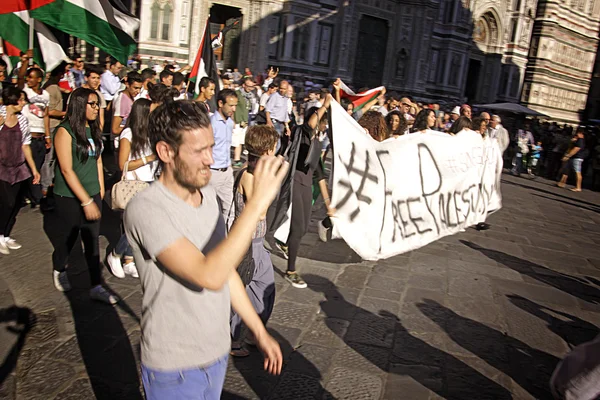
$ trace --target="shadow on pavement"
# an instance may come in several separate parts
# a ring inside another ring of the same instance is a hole
[[[560,197],[567,200],[580,203],[585,205],[594,207],[598,208],[598,204],[591,203],[586,201],[571,197],[559,194],[552,191],[547,190],[538,188],[534,186],[526,185],[502,179],[501,183],[516,186],[527,189],[529,189],[546,194],[554,196]],[[557,191],[560,188],[556,187]],[[565,190],[564,188],[559,190]],[[546,183],[541,183],[544,184]],[[594,211],[596,210],[591,210]]]
[[[16,369],[17,361],[31,327],[35,324],[36,318],[34,313],[28,308],[12,306],[11,307],[0,309],[0,355],[2,358],[2,363],[0,366],[0,389],[11,373]],[[2,393],[0,392],[0,398]]]
[[[477,398],[482,399],[509,399],[513,397],[507,389],[482,374],[456,357],[428,344],[407,330],[398,317],[386,311],[381,311],[378,315],[347,302],[337,288],[333,286],[323,291],[327,299],[320,303],[325,319],[326,325],[335,333],[352,349],[382,371],[401,376],[408,377],[439,396],[449,399]],[[339,315],[354,315],[345,334],[340,332],[338,320]],[[392,386],[386,397],[399,396],[407,388],[401,384],[397,387]],[[324,279],[305,274],[306,280]],[[312,290],[319,291],[321,286],[309,286]]]
[[[534,193],[534,196],[558,202],[575,207],[582,209],[583,209],[597,213],[600,213],[600,207],[594,207],[577,204],[573,203],[573,199],[568,198],[570,201],[558,199]]]
[[[576,277],[556,271],[538,264],[519,258],[503,252],[482,247],[471,242],[463,240],[459,240],[464,245],[480,252],[489,258],[497,262],[502,264],[515,271],[558,289],[578,298],[593,304],[600,304],[600,289],[588,283],[585,279]]]
[[[536,399],[551,398],[549,383],[552,374],[560,359],[542,351],[535,349],[516,339],[476,321],[460,316],[453,311],[432,300],[425,300],[416,305],[422,313],[436,323],[442,325],[447,321],[451,321],[444,329],[455,343],[479,357],[493,367],[510,377],[520,386]]]
[[[233,365],[260,400],[266,398],[275,399],[288,399],[293,400],[301,398],[306,399],[312,398],[316,399],[331,398],[321,385],[321,373],[316,366],[309,361],[304,355],[295,348],[285,336],[285,333],[268,326],[268,320],[266,325],[269,332],[280,345],[283,356],[283,368],[280,376],[273,376],[264,371],[264,356],[257,347],[246,344],[245,347],[251,350],[249,357],[230,357],[229,366]],[[224,391],[221,398],[232,400],[245,398],[233,393]],[[236,385],[228,374],[226,378],[225,385],[229,390]],[[243,326],[240,341],[248,336],[249,330]],[[268,295],[263,301],[267,305],[271,300]],[[266,317],[262,314],[260,318],[264,321]]]
[[[122,399],[134,400],[143,398],[140,390],[141,384],[133,349],[126,330],[117,311],[117,307],[121,307],[125,313],[132,315],[136,321],[140,320],[123,300],[120,305],[114,306],[91,300],[89,296],[90,284],[90,278],[80,238],[78,238],[69,257],[67,273],[73,290],[63,293],[69,302],[75,325],[76,342],[68,344],[74,347],[78,345],[81,355],[81,360],[75,348],[67,352],[68,362],[79,363],[83,361],[91,386],[96,398],[109,400]],[[47,235],[52,235],[52,229],[60,224],[53,212],[45,215],[44,228]],[[110,291],[109,286],[104,286]]]
[[[514,305],[547,323],[548,329],[560,337],[572,348],[580,344],[593,340],[598,333],[598,328],[594,325],[573,315],[550,308],[536,303],[523,297],[516,295],[507,295],[508,298]]]

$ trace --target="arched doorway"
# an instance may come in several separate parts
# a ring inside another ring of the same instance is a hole
[[[474,45],[470,56],[466,83],[465,86],[464,95],[468,103],[486,101],[494,101],[496,96],[494,80],[497,73],[501,57],[498,51],[500,43],[500,32],[498,19],[494,11],[490,9],[481,15],[474,23],[472,38]]]

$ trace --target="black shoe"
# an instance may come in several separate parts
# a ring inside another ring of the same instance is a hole
[[[491,228],[490,224],[484,223],[478,223],[475,227],[476,230],[481,231],[487,230]]]

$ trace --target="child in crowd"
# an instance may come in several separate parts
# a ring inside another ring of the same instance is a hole
[[[265,326],[272,312],[275,298],[274,272],[270,254],[264,247],[264,238],[267,232],[266,214],[258,224],[251,243],[252,255],[255,266],[254,274],[251,281],[246,287],[247,293],[257,313]],[[248,201],[252,198],[254,183],[253,171],[260,157],[264,155],[274,155],[279,137],[278,133],[274,128],[264,125],[255,125],[248,128],[245,139],[245,145],[248,152],[248,167],[239,171],[234,190],[235,218],[240,215]],[[230,354],[236,357],[244,357],[249,355],[249,351],[243,347],[242,321],[240,316],[232,311],[231,320],[232,348]],[[252,344],[252,339],[248,338],[246,342]]]

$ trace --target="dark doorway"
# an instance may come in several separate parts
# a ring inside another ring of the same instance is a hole
[[[363,15],[360,21],[353,83],[356,88],[367,87],[372,88],[381,85],[383,78],[383,73],[387,49],[388,31],[388,24],[385,20],[365,15]]]
[[[469,66],[465,88],[465,96],[467,99],[467,103],[469,104],[477,100],[476,98],[477,96],[480,74],[482,66],[481,60],[470,59]]]
[[[211,7],[210,11],[211,35],[213,38],[217,36],[219,32],[225,30],[222,47],[214,50],[218,68],[222,69],[233,68],[240,68],[243,72],[243,67],[238,66],[239,50],[242,31],[242,16],[241,9],[235,7],[231,7],[219,4],[216,4]]]

